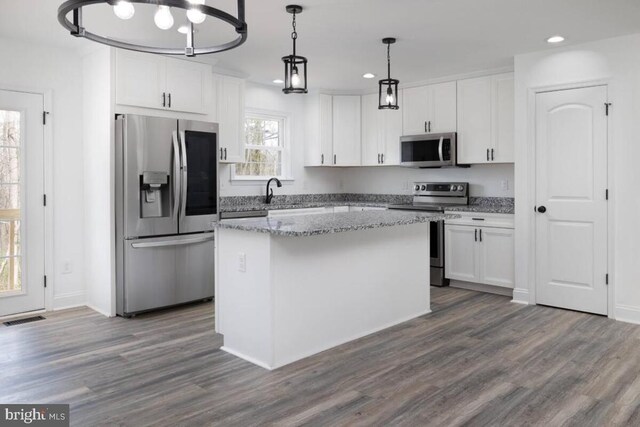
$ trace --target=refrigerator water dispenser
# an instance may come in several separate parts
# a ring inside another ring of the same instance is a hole
[[[169,173],[153,171],[144,171],[140,178],[140,218],[147,218],[170,217],[170,207],[169,203],[170,197]]]

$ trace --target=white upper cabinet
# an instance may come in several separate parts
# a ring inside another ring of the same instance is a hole
[[[116,53],[116,104],[130,106],[200,114],[210,114],[212,107],[212,92],[211,88],[212,70],[210,66],[193,62],[169,58],[159,55],[141,53],[118,49]]]
[[[507,73],[458,81],[458,99],[457,103],[458,113],[458,162],[462,164],[485,163],[512,163],[514,159],[514,88],[513,73]]]
[[[457,119],[456,114],[456,81],[404,89],[403,92],[403,105],[401,109],[403,120],[403,135],[409,135],[427,133],[434,133],[455,132],[457,127],[456,124]]]
[[[320,94],[321,95],[310,95],[307,100],[306,107],[307,118],[306,123],[305,154],[305,166],[331,166],[333,163],[333,105],[332,96]]]
[[[362,165],[366,166],[389,165],[395,165],[399,164],[399,139],[402,134],[402,102],[403,100],[402,91],[399,91],[399,100],[400,110],[382,110],[378,109],[378,94],[367,95],[362,97]]]
[[[216,85],[218,121],[219,125],[219,159],[221,163],[239,163],[244,161],[245,131],[244,132],[245,120],[245,80],[227,76],[215,76]]]
[[[333,96],[333,164],[337,166],[359,166],[361,163],[361,96]]]

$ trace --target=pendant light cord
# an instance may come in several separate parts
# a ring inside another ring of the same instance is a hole
[[[388,43],[387,46],[387,51],[388,69],[388,79],[391,79],[390,68],[390,43]]]
[[[297,55],[296,54],[296,41],[297,37],[296,22],[296,14],[294,10],[293,14],[293,18],[292,23],[293,30],[291,34],[291,37],[293,41],[293,56]]]

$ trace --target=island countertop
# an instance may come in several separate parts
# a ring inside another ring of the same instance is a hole
[[[222,220],[217,223],[218,228],[241,230],[245,231],[265,233],[281,236],[300,237],[369,229],[438,221],[448,219],[461,218],[458,214],[433,213],[385,210],[386,211],[373,211],[334,213],[293,216],[266,217]]]

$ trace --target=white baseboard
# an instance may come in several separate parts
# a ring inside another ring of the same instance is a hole
[[[61,310],[66,309],[73,308],[86,305],[85,295],[84,291],[78,291],[74,292],[70,292],[58,294],[54,295],[53,300],[53,311]]]
[[[450,280],[450,287],[458,288],[475,291],[489,293],[506,296],[512,296],[513,289],[496,286],[477,283],[461,281],[457,280]]]
[[[636,324],[640,324],[640,308],[638,307],[623,305],[615,305],[615,320],[628,323]]]
[[[110,315],[112,314],[97,307],[93,305],[88,303],[85,303],[84,305],[100,314],[101,314],[107,317],[116,317]]]
[[[273,370],[274,368],[263,362],[257,359],[247,356],[240,352],[229,348],[230,347],[222,346],[220,349],[230,354],[239,358],[268,370]]]
[[[524,289],[519,289],[517,288],[513,290],[513,297],[512,302],[515,303],[527,305],[529,304],[529,294],[528,290]]]

